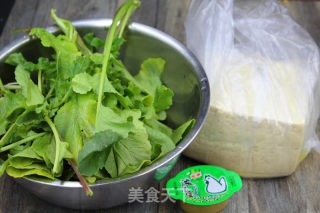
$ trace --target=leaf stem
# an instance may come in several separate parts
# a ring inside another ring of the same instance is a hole
[[[56,108],[63,104],[67,99],[70,95],[72,90],[72,88],[71,86],[65,95],[60,102],[53,106],[53,108]]]
[[[118,35],[118,36],[116,37],[121,38],[128,21],[130,17],[136,9],[140,6],[140,2],[137,3],[132,5],[131,5],[125,15],[121,21],[117,31]]]
[[[8,92],[4,86],[0,77],[0,92],[3,94],[9,93]]]
[[[11,34],[14,34],[22,32],[29,34],[31,30],[31,28],[24,28],[22,29],[13,30],[12,29]]]
[[[44,117],[44,118],[46,122],[47,122],[51,129],[54,135],[56,144],[56,150],[54,164],[52,172],[55,174],[59,171],[57,171],[58,169],[59,157],[60,151],[59,153],[60,147],[60,137],[55,125],[54,124],[51,120],[46,114]]]
[[[111,26],[108,31],[108,33],[106,39],[104,50],[103,54],[104,56],[101,75],[100,80],[98,96],[97,110],[96,113],[96,119],[97,121],[99,115],[102,101],[104,82],[107,75],[108,61],[109,63],[110,54],[113,40],[115,36],[117,28],[118,23],[132,6],[137,7],[139,7],[140,3],[140,1],[135,0],[131,0],[124,3],[117,12],[114,18]]]
[[[50,127],[54,135],[56,143],[56,148],[55,159],[53,169],[52,171],[54,174],[57,173],[58,165],[58,161],[59,157],[60,143],[61,142],[60,137],[55,125],[54,124],[46,114],[44,117],[44,118]],[[68,159],[68,161],[72,167],[79,180],[85,191],[87,195],[88,196],[92,196],[93,194],[92,190],[89,187],[86,181],[81,174],[77,171],[77,167],[76,164],[73,159]]]
[[[67,20],[60,18],[56,15],[56,11],[52,9],[51,12],[51,16],[61,30],[68,36],[71,41],[74,41],[74,35],[76,39],[75,41],[78,48],[83,54],[84,55],[88,55],[93,53],[88,49],[88,48],[83,41],[81,37],[72,24],[72,23]]]
[[[6,84],[8,85],[4,85],[5,88],[10,90],[21,89],[21,86],[20,85],[16,85],[12,84],[10,85]]]
[[[4,86],[5,89],[9,90],[13,89],[11,90],[17,89],[21,89],[21,86],[16,82],[12,82],[8,83],[5,85]]]
[[[44,100],[45,101],[50,97],[54,90],[54,87],[51,87]]]
[[[93,194],[92,190],[91,190],[83,176],[78,172],[76,163],[75,162],[73,159],[68,159],[68,161],[72,167],[72,168],[77,176],[86,193],[87,196],[92,196]]]
[[[41,74],[42,76],[42,72],[43,71],[39,70],[38,75],[38,87],[40,91],[41,95],[42,93],[42,79]]]
[[[4,86],[4,87],[12,85],[20,85],[16,82],[12,82],[8,83],[5,85]]]
[[[42,133],[36,134],[31,136],[18,141],[6,146],[0,148],[0,152],[3,152],[11,149],[17,146],[33,140],[46,134],[48,134],[44,132]]]
[[[7,131],[3,136],[0,141],[0,147],[4,146],[7,141],[10,137],[13,131],[16,129],[17,125],[16,123],[13,123]]]
[[[84,55],[88,55],[92,54],[92,53],[88,48],[84,42],[79,34],[77,36],[76,44],[79,49],[83,54]]]

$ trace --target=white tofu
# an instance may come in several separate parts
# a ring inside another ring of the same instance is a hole
[[[248,59],[240,58],[234,59],[224,71],[209,76],[211,91],[211,104],[207,120],[199,135],[183,153],[187,156],[206,163],[220,166],[238,173],[244,177],[272,177],[289,175],[295,170],[301,158],[305,156],[308,150],[304,150],[306,138],[310,136],[310,129],[306,131],[309,124],[313,99],[315,80],[313,73],[309,74],[297,64],[271,61],[257,57],[252,57],[251,64]],[[238,63],[242,61],[247,64]]]

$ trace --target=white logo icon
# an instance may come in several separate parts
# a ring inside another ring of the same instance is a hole
[[[209,193],[213,194],[225,192],[227,189],[227,182],[225,178],[226,177],[221,177],[218,179],[210,175],[205,175],[206,191]]]

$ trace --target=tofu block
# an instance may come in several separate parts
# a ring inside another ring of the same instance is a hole
[[[246,117],[225,111],[214,107],[211,107],[205,124],[199,135],[183,153],[187,156],[207,164],[216,165],[236,172],[243,177],[268,177],[287,176],[294,172],[299,162],[303,147],[304,129],[304,124],[288,124],[275,121],[265,120],[257,122],[251,117]]]
[[[243,59],[236,61],[225,69],[219,76],[209,76],[211,89],[211,104],[207,120],[198,136],[185,151],[185,155],[205,163],[220,166],[236,172],[244,177],[272,177],[285,176],[294,172],[300,160],[301,156],[305,155],[304,145],[310,131],[307,130],[313,98],[314,81],[307,82],[310,76],[302,69],[298,69],[298,65],[292,63],[271,61],[252,57],[256,59],[250,63]],[[240,64],[239,61],[246,61],[246,64]]]

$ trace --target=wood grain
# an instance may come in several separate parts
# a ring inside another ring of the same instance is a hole
[[[270,179],[247,179],[243,180],[243,188],[232,197],[227,207],[222,213],[250,213],[260,212],[267,213],[271,212],[284,213],[315,213],[320,212],[320,184],[318,183],[320,179],[320,155],[313,151],[301,164],[295,173],[289,177]],[[15,4],[9,16],[0,39],[0,48],[2,48],[8,43],[21,35],[11,35],[11,31],[15,29],[33,27],[43,27],[53,24],[50,18],[49,13],[51,8],[57,9],[57,14],[67,19],[73,20],[89,18],[111,18],[119,6],[125,0],[92,0],[88,1],[70,0],[66,1],[58,0],[16,0]],[[158,212],[162,213],[171,212],[183,212],[176,203],[168,201],[164,203],[147,203],[141,204],[137,203],[129,204],[107,210],[89,211],[84,211],[72,210],[58,207],[41,200],[28,192],[10,178],[5,176],[0,179],[0,213],[13,212],[37,212],[42,213],[87,212],[101,213],[104,212],[120,213],[131,212]],[[185,35],[183,23],[185,17],[191,0],[142,0],[141,8],[134,14],[132,20],[155,27],[173,36],[184,43]],[[298,23],[308,30],[318,44],[320,44],[320,2],[300,2],[290,1],[285,3]],[[169,174],[159,185],[158,190],[162,192],[169,177],[173,177],[182,170],[190,166],[202,164],[182,156]]]

